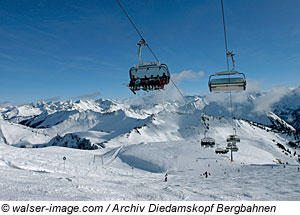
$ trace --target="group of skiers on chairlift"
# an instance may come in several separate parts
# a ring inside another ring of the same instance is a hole
[[[161,78],[158,74],[155,78],[152,74],[150,78],[148,78],[146,74],[144,77],[145,78],[140,78],[138,75],[136,79],[134,75],[133,75],[130,81],[129,87],[133,90],[135,90],[133,91],[140,90],[141,86],[143,90],[152,90],[163,89],[165,85],[169,82],[169,78],[164,72]]]

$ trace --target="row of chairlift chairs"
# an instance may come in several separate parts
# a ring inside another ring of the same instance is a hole
[[[238,148],[236,144],[238,142],[240,142],[240,140],[239,136],[235,134],[236,135],[229,135],[226,140],[227,142],[226,148],[219,148],[221,147],[216,148],[215,152],[218,154],[225,154],[229,152],[230,149],[233,152],[237,152],[238,150]],[[204,136],[205,137],[201,139],[201,146],[204,147],[214,147],[215,145],[215,140],[213,138]],[[207,132],[206,130],[205,133]]]
[[[170,73],[167,65],[159,62],[142,62],[141,57],[141,48],[146,45],[145,39],[141,39],[137,45],[139,46],[138,52],[139,64],[135,64],[134,66],[130,68],[129,72],[130,82],[128,86],[133,92],[140,90],[140,89],[153,91],[154,90],[161,90],[164,86],[169,84],[170,80]],[[233,69],[229,71],[225,71],[216,73],[210,76],[209,79],[208,84],[210,92],[231,91],[242,91],[246,89],[246,78],[244,73],[239,72],[235,70],[235,65],[234,56],[233,52],[228,52],[227,54],[232,60]],[[148,88],[144,87],[145,78],[148,79],[152,77],[156,78],[159,77],[160,82],[156,87]],[[141,81],[137,87],[135,83],[138,77]],[[165,82],[162,84],[162,80]]]
[[[129,72],[130,82],[128,86],[133,93],[136,94],[136,91],[142,90],[151,91],[160,90],[170,83],[170,73],[167,65],[159,62],[142,62],[141,57],[141,48],[147,45],[144,39],[141,39],[137,45],[139,46],[138,53],[139,63],[130,68]],[[235,70],[234,52],[228,52],[227,56],[231,58],[233,67],[232,70],[220,72],[214,74],[209,77],[208,85],[210,92],[238,91],[242,91],[246,90],[246,79],[245,74]],[[238,151],[236,143],[241,141],[237,134],[227,136],[227,146],[222,152],[230,150],[234,151]],[[204,146],[211,146],[211,147],[215,145],[215,141],[212,137],[205,137],[201,139],[201,145]],[[153,83],[154,86],[147,87],[147,84],[149,84],[149,77],[154,77],[158,79],[160,83]],[[140,83],[137,86],[136,81],[138,77],[140,79]]]
[[[231,58],[233,67],[232,70],[221,72],[216,73],[210,76],[208,84],[210,92],[233,91],[242,91],[246,90],[246,83],[247,85],[245,74],[237,71],[235,69],[234,53],[233,52],[229,52],[228,51],[227,56]],[[227,144],[226,148],[225,149],[221,148],[218,148],[214,151],[217,153],[226,153],[230,150],[233,152],[239,151],[238,150],[236,143],[241,141],[238,135],[236,135],[236,130],[234,129],[235,134],[231,135],[228,136],[226,140]],[[201,139],[201,146],[208,146],[212,147],[215,145],[215,141],[212,137],[205,137]],[[205,131],[205,135],[206,133],[208,131]]]
[[[238,135],[229,135],[226,140],[227,141],[227,145],[225,149],[219,148],[216,149],[216,152],[219,153],[226,153],[230,150],[234,151],[234,152],[238,151],[238,148],[236,144],[238,142],[240,142],[240,139]],[[214,139],[210,137],[206,137],[207,129],[205,132],[205,137],[201,139],[201,146],[204,147],[214,147],[216,143],[215,144],[215,139]]]

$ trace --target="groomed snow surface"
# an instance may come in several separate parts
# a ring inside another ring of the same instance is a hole
[[[100,157],[94,155],[102,154],[102,150],[88,151],[57,147],[50,147],[38,149],[21,149],[1,144],[0,168],[1,172],[0,183],[1,191],[0,200],[296,200],[300,200],[299,182],[300,176],[296,166],[288,165],[284,169],[283,165],[260,165],[242,164],[238,161],[230,163],[227,155],[216,155],[213,149],[200,148],[197,142],[179,142],[154,143],[142,144],[117,148],[103,155],[103,165]],[[203,174],[206,170],[211,174],[206,179]],[[168,172],[168,181],[164,182],[165,172]],[[63,159],[64,155],[66,157],[65,166]]]
[[[256,126],[244,120],[233,120],[228,117],[206,117],[205,124],[210,127],[206,135],[216,140],[216,146],[212,148],[202,148],[200,142],[205,130],[204,125],[196,120],[194,115],[189,112],[184,112],[185,108],[175,103],[161,104],[145,109],[133,108],[127,105],[115,104],[109,101],[100,101],[78,102],[73,104],[60,102],[56,111],[45,104],[25,107],[3,108],[0,120],[0,200],[165,200],[300,200],[300,177],[298,157],[300,150],[288,146],[289,137]],[[242,141],[237,144],[239,150],[233,154],[235,162],[230,162],[230,154],[215,154],[215,148],[226,148],[226,137],[232,133],[232,123],[235,127]],[[90,144],[94,150],[83,150],[75,143],[82,142]],[[37,126],[18,124],[24,120],[28,122],[38,122]],[[208,178],[203,174],[208,171]],[[279,148],[278,144],[286,149]],[[164,180],[167,172],[167,181]]]

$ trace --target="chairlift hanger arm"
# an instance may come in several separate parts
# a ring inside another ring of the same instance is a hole
[[[227,55],[227,56],[231,57],[233,67],[232,71],[235,71],[235,62],[234,57],[235,55],[232,50],[230,53],[228,50]]]
[[[138,51],[138,55],[139,63],[141,64],[142,63],[141,56],[141,48],[145,46],[146,45],[146,41],[142,38],[143,39],[140,39],[139,43],[136,44],[139,46]]]

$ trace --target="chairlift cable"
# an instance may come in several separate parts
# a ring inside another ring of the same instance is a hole
[[[119,1],[120,0],[116,0],[116,1],[124,13],[125,14],[132,25],[142,40],[146,41],[136,26],[132,20],[129,16],[125,9],[124,8]],[[153,56],[156,60],[158,63],[159,61],[159,60],[152,50],[148,44],[147,42],[146,45],[149,50]]]
[[[156,60],[158,63],[159,61],[159,60],[152,50],[148,44],[147,42],[146,45],[149,50],[153,56]]]
[[[223,0],[221,0],[222,15],[223,25],[224,34],[225,48],[226,53],[224,54],[226,55],[227,69],[229,72],[229,67],[228,54],[227,56],[228,50],[227,39],[226,30],[225,17],[224,13]]]
[[[141,38],[142,40],[143,38],[143,37],[139,31],[136,26],[131,19],[128,14],[119,1],[120,0],[116,0],[116,1],[122,10],[129,20],[134,28],[135,28],[136,31]]]
[[[227,70],[228,72],[229,70],[229,66],[228,53],[228,49],[227,38],[226,29],[225,18],[224,11],[223,0],[221,0],[222,16],[223,23],[224,37],[226,56]],[[233,120],[232,101],[232,93],[230,90],[230,115]],[[232,126],[234,130],[234,124],[232,119]]]
[[[179,93],[180,95],[183,99],[186,105],[188,105],[188,102],[180,90],[172,79],[171,77],[170,79],[171,81]],[[199,124],[201,124],[205,129],[205,126],[203,124],[201,119],[199,119],[199,118],[195,113],[196,108],[193,104],[194,110],[193,112],[192,110],[192,112],[196,119],[198,120]]]

